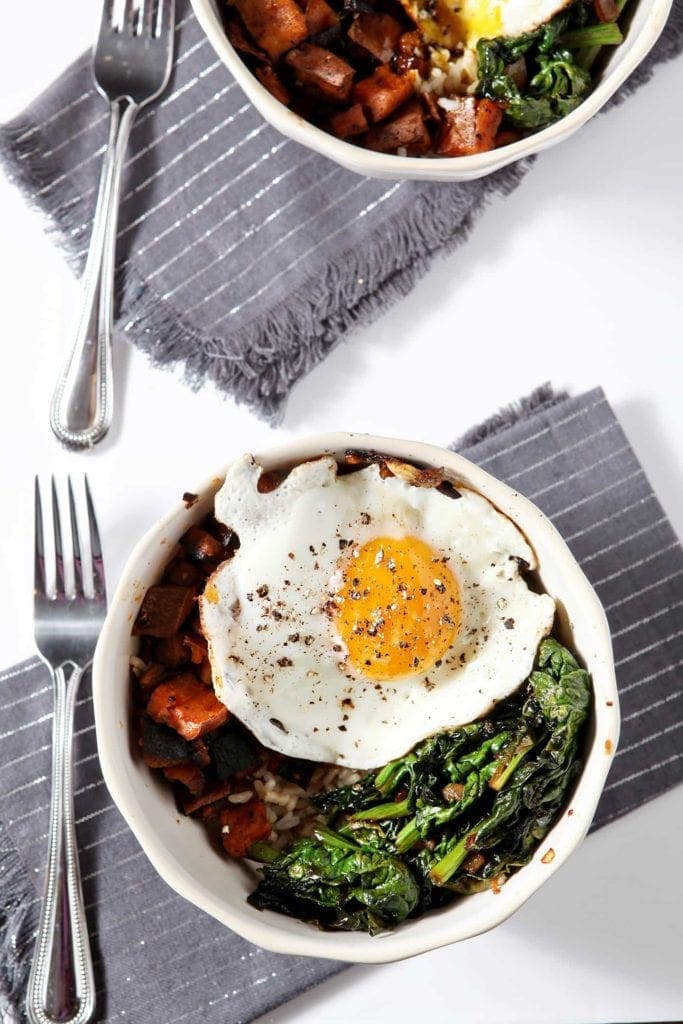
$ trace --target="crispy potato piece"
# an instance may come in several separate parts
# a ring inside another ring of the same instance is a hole
[[[304,14],[294,0],[232,0],[247,29],[257,45],[267,53],[271,60],[275,60],[307,38],[309,31]]]
[[[374,126],[368,133],[365,139],[366,148],[383,152],[394,152],[399,148],[404,148],[412,155],[426,152],[430,148],[431,140],[425,124],[423,109],[419,99],[415,97],[386,122]],[[403,475],[396,473],[393,465],[387,465],[394,475]]]
[[[188,763],[170,766],[163,768],[163,773],[166,778],[172,781],[180,782],[189,792],[191,796],[199,797],[203,791],[205,783],[204,775],[198,766],[194,764]]]
[[[375,122],[383,120],[388,117],[415,93],[410,79],[396,75],[387,67],[381,66],[370,76],[356,83],[353,88],[352,93],[353,100],[362,104],[371,121]]]
[[[255,46],[245,30],[244,24],[238,16],[235,15],[228,18],[226,25],[226,32],[233,47],[243,53],[249,54],[261,61],[266,60],[266,55],[263,50]]]
[[[220,815],[223,845],[226,851],[230,856],[238,858],[245,856],[249,848],[254,842],[268,838],[271,831],[271,826],[268,820],[264,801],[253,799],[247,803],[231,805],[223,810]]]
[[[225,800],[231,791],[231,784],[223,783],[213,784],[198,797],[191,799],[186,799],[183,803],[183,812],[187,815],[192,815],[213,805],[216,805]]]
[[[150,586],[145,594],[132,630],[133,636],[150,636],[158,638],[170,638],[176,633],[193,608],[195,596],[195,588],[166,584]]]
[[[502,117],[502,109],[491,100],[471,97],[453,98],[450,103],[457,105],[452,109],[444,110],[442,125],[437,141],[436,152],[443,156],[456,156],[469,155],[484,152],[494,148],[497,133]]]
[[[194,740],[224,724],[228,718],[228,710],[218,699],[212,690],[203,685],[190,673],[183,673],[158,685],[151,695],[146,712],[158,723],[167,725],[176,730],[186,740]]]
[[[286,106],[290,104],[291,97],[286,87],[270,64],[255,68],[255,74],[257,78],[266,89],[280,102]]]
[[[317,35],[328,30],[337,24],[339,20],[337,14],[329,4],[324,0],[307,0],[305,8],[305,16],[310,35]]]
[[[353,136],[361,134],[367,130],[369,126],[361,104],[357,103],[346,110],[334,115],[330,120],[330,126],[334,134],[343,139]]]
[[[355,14],[347,33],[350,39],[382,64],[388,63],[394,57],[402,32],[402,28],[398,21],[388,14],[359,12]]]
[[[298,82],[313,94],[332,102],[342,103],[346,101],[351,89],[354,70],[347,62],[330,51],[309,42],[288,53],[284,61],[292,70]]]

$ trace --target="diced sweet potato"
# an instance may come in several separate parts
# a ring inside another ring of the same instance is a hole
[[[189,653],[182,640],[180,634],[174,636],[157,640],[153,647],[155,660],[160,664],[168,669],[177,668],[189,661]]]
[[[184,785],[192,796],[199,796],[203,791],[205,783],[205,778],[200,768],[196,764],[188,763],[165,767],[163,771],[164,776],[172,781],[176,781]]]
[[[369,128],[361,103],[357,103],[346,110],[334,115],[330,120],[330,127],[334,134],[343,139],[353,136],[361,134]]]
[[[288,90],[278,75],[270,65],[255,68],[255,74],[257,78],[266,89],[280,102],[288,107],[291,98]]]
[[[166,666],[159,664],[152,664],[137,679],[138,686],[145,692],[149,692],[168,675],[168,670]]]
[[[254,842],[268,838],[271,831],[271,826],[267,816],[265,804],[261,800],[252,799],[248,803],[231,805],[223,810],[220,815],[223,845],[226,851],[230,856],[238,858],[245,856],[249,848]]]
[[[224,783],[212,785],[208,788],[199,796],[195,798],[185,800],[182,805],[183,811],[186,815],[192,815],[203,810],[208,807],[218,804],[225,800],[231,791],[231,785]]]
[[[360,12],[355,14],[347,33],[349,38],[378,61],[384,64],[389,62],[393,57],[402,33],[402,28],[398,21],[389,14]]]
[[[354,70],[347,62],[330,51],[309,42],[287,53],[285,61],[292,70],[297,81],[314,95],[334,103],[344,103],[348,98],[352,84]]]
[[[187,658],[193,665],[200,665],[207,656],[208,647],[206,639],[199,633],[187,631],[180,634],[180,639],[182,644],[185,649]]]
[[[294,0],[233,0],[234,5],[238,10],[247,29],[258,46],[264,50],[273,61],[307,38],[309,31],[304,14]]]
[[[198,681],[192,674],[185,673],[159,684],[153,692],[147,707],[148,714],[158,723],[167,725],[174,729],[185,739],[191,741],[223,725],[228,720],[228,711],[211,690]]]
[[[164,582],[187,587],[195,587],[201,582],[205,574],[202,566],[184,557],[179,557],[172,560],[168,565],[164,573]]]
[[[247,33],[241,20],[238,16],[234,15],[229,17],[226,23],[226,32],[233,47],[242,53],[248,54],[260,60],[264,60],[266,56],[263,50],[256,46]]]
[[[449,100],[449,109],[444,110],[442,125],[437,142],[436,151],[439,155],[448,156],[470,155],[487,151],[494,147],[497,133],[502,117],[502,109],[491,100],[471,97],[460,97]]]
[[[517,142],[521,137],[519,132],[512,130],[503,130],[498,132],[495,138],[495,148],[499,148]]]
[[[431,142],[430,136],[425,124],[423,109],[418,98],[415,98],[389,120],[372,128],[365,137],[365,144],[367,148],[383,152],[395,152],[400,148],[405,148],[410,155],[417,155],[425,152],[430,148]]]
[[[324,0],[307,0],[305,7],[305,16],[310,35],[317,35],[328,30],[337,24],[339,19],[336,13],[330,5]]]
[[[200,563],[217,560],[224,557],[224,548],[220,541],[199,526],[192,525],[180,539],[180,546],[189,558]]]
[[[423,105],[425,113],[425,119],[430,123],[434,125],[441,125],[441,114],[435,94],[430,92],[420,94],[420,99]]]
[[[387,67],[381,66],[370,76],[356,83],[353,88],[352,95],[353,100],[362,104],[371,121],[375,122],[383,120],[388,117],[400,106],[413,95],[414,89],[410,80],[395,74]]]
[[[195,593],[194,588],[167,584],[162,584],[149,587],[144,597],[132,630],[133,635],[139,636],[143,635],[161,638],[171,637],[177,632],[191,611],[194,603]]]

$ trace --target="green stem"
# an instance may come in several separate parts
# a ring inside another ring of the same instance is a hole
[[[255,841],[249,848],[245,857],[267,864],[275,862],[281,855],[281,851],[277,849],[268,843],[261,841]]]
[[[602,23],[582,28],[568,31],[558,38],[558,45],[573,50],[580,50],[590,47],[608,45],[619,45],[623,40],[623,34],[615,21],[607,23]]]
[[[466,833],[436,865],[431,870],[429,874],[430,880],[436,885],[440,886],[445,884],[459,868],[468,855],[469,849],[468,843],[474,835],[473,831],[472,833]]]
[[[398,833],[395,842],[397,853],[404,853],[412,847],[421,837],[416,825],[416,819],[413,819],[404,826]]]
[[[375,788],[379,790],[383,795],[387,795],[395,786],[401,777],[416,760],[415,754],[411,754],[403,758],[391,762],[381,769],[375,778],[374,782]]]
[[[407,798],[398,802],[395,801],[365,809],[349,817],[349,821],[371,821],[398,818],[407,816],[410,812],[409,799]]]

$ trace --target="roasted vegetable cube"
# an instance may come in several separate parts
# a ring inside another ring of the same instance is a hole
[[[314,36],[326,31],[338,24],[338,16],[331,6],[324,0],[307,0],[305,8],[305,16],[310,34]]]
[[[290,94],[283,82],[274,70],[270,64],[255,68],[255,74],[257,78],[266,89],[280,102],[286,106],[290,104]]]
[[[419,100],[415,98],[389,120],[372,128],[368,133],[365,140],[367,148],[383,152],[395,152],[400,148],[405,148],[408,153],[412,155],[424,153],[429,149],[431,142],[429,133],[425,125],[424,112]]]
[[[256,799],[251,799],[248,803],[231,805],[223,810],[220,815],[223,845],[229,855],[237,858],[244,857],[252,844],[269,837],[271,830],[271,826],[267,816],[265,804],[261,801]]]
[[[133,635],[139,636],[143,635],[161,638],[170,638],[177,632],[193,608],[195,595],[194,588],[167,584],[150,586],[146,592],[132,630]]]
[[[142,717],[142,739],[143,759],[148,766],[158,768],[171,766],[179,763],[188,761],[192,753],[190,745],[175,731],[153,720],[148,714]]]
[[[190,763],[165,767],[162,772],[169,780],[181,783],[189,792],[193,796],[199,796],[203,791],[205,783],[205,778],[200,768],[197,765]]]
[[[487,151],[495,146],[496,135],[502,118],[502,108],[490,100],[471,97],[461,97],[448,100],[448,109],[444,110],[442,126],[438,137],[436,150],[440,156],[457,156],[470,155]]]
[[[328,50],[310,43],[306,43],[286,55],[285,62],[292,70],[297,81],[311,93],[332,102],[342,103],[348,98],[352,84],[354,70],[345,60]]]
[[[362,107],[361,103],[357,103],[346,110],[342,111],[330,118],[330,126],[335,135],[343,139],[364,133],[369,126]]]
[[[201,527],[193,524],[180,539],[180,545],[187,557],[199,563],[215,561],[225,556],[224,547],[222,543]]]
[[[382,64],[388,63],[393,57],[402,33],[402,28],[398,21],[388,14],[359,12],[355,14],[347,34],[350,39]]]
[[[258,46],[264,50],[272,60],[276,60],[286,52],[308,37],[309,32],[305,17],[295,0],[233,0],[234,5],[238,10],[246,27]]]
[[[250,738],[248,734],[233,721],[228,724],[227,729],[213,739],[210,745],[210,753],[214,764],[217,777],[224,781],[237,773],[242,772],[258,764],[260,757],[254,741]]]
[[[378,122],[388,117],[414,94],[414,87],[409,79],[395,74],[387,67],[381,66],[370,76],[356,83],[353,88],[352,95],[354,100],[362,104],[371,121]]]
[[[179,733],[185,740],[193,740],[223,725],[228,720],[228,710],[217,698],[212,690],[203,685],[191,674],[185,673],[159,684],[153,692],[147,707],[148,714],[158,723],[168,725]]]

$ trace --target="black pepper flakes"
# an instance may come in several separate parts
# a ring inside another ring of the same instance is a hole
[[[267,597],[269,592],[269,588],[267,584],[261,584],[256,589],[256,593],[258,597],[263,598]]]

